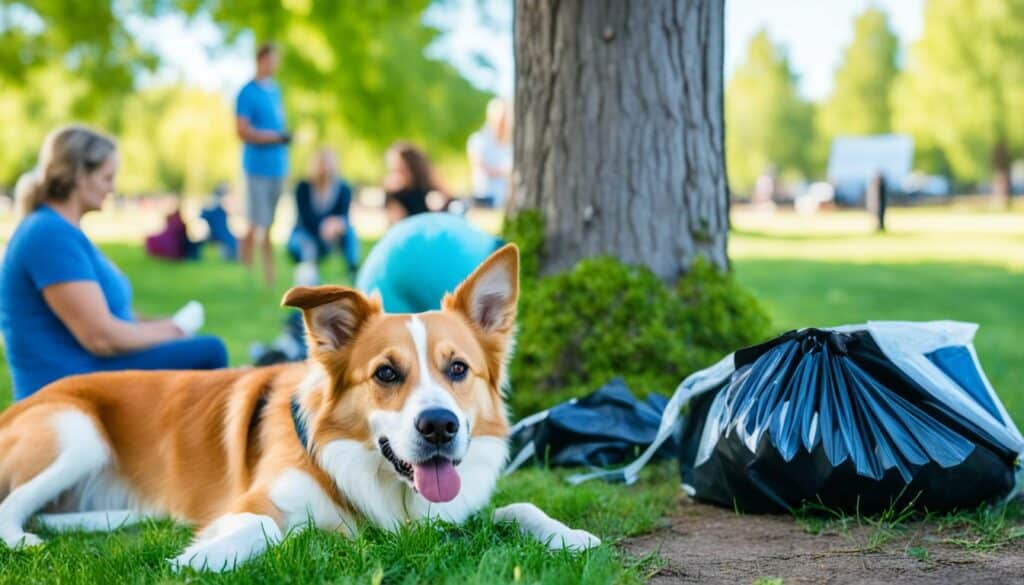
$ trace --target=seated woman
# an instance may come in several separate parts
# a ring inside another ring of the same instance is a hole
[[[132,291],[129,281],[80,229],[81,216],[100,207],[113,188],[119,160],[113,139],[81,126],[68,126],[52,132],[43,144],[33,180],[23,182],[19,200],[25,215],[12,235],[0,267],[0,326],[13,379],[15,399],[25,398],[52,381],[69,375],[106,370],[149,369],[212,369],[227,365],[225,344],[213,336],[189,337],[202,324],[201,306],[193,302],[172,319],[138,322],[131,311]]]
[[[228,190],[226,183],[220,182],[214,190],[212,200],[200,211],[200,216],[208,225],[209,233],[206,244],[217,243],[220,247],[222,259],[231,261],[238,260],[238,243],[229,226],[229,218],[223,202]]]
[[[443,212],[422,214],[403,220],[391,227],[369,253],[357,278],[356,287],[368,294],[380,293],[385,311],[389,312],[410,313],[439,309],[443,295],[450,292],[484,260],[504,243],[501,239],[481,231],[461,216]]]
[[[425,153],[410,143],[406,142],[397,142],[388,149],[386,156],[388,174],[384,181],[384,187],[386,192],[385,209],[389,224],[392,225],[410,216],[437,210],[429,205],[428,195],[432,192],[440,193],[442,199],[447,199],[444,189],[440,185]]]
[[[327,148],[322,148],[316,154],[312,162],[309,178],[299,182],[295,190],[296,213],[296,224],[288,240],[287,249],[293,260],[299,264],[296,281],[301,284],[314,284],[317,280],[317,264],[333,250],[339,250],[343,256],[350,274],[354,276],[358,268],[359,250],[359,241],[349,219],[349,210],[352,199],[352,191],[348,183],[338,176],[335,153]]]

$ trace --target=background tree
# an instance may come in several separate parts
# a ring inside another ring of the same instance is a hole
[[[432,152],[463,154],[468,134],[482,123],[482,113],[489,95],[473,87],[448,63],[428,57],[425,50],[441,32],[420,22],[430,0],[338,0],[333,2],[240,0],[225,3],[213,0],[178,0],[179,7],[190,13],[206,10],[231,38],[250,30],[258,40],[276,41],[283,47],[280,75],[292,122],[321,141],[333,128],[344,127],[348,133],[378,150],[399,138],[415,140]]]
[[[334,2],[242,0],[146,0],[128,5],[108,0],[82,0],[71,3],[52,0],[0,1],[0,120],[12,122],[0,128],[0,136],[11,137],[0,153],[0,185],[8,186],[33,163],[42,138],[53,126],[75,120],[97,125],[143,148],[129,155],[138,172],[126,168],[124,187],[133,193],[180,189],[206,191],[213,177],[223,175],[219,156],[201,145],[225,145],[219,152],[227,156],[236,151],[221,139],[232,132],[232,120],[222,114],[234,107],[228,97],[220,105],[192,90],[136,87],[139,72],[157,66],[157,57],[140,49],[127,24],[129,17],[157,17],[176,12],[189,16],[208,15],[226,32],[229,45],[250,32],[258,41],[275,40],[282,48],[284,64],[280,75],[295,136],[293,173],[304,173],[306,155],[325,140],[341,150],[344,163],[356,180],[379,180],[383,147],[400,137],[414,140],[426,148],[441,165],[455,160],[463,170],[465,142],[470,132],[481,124],[488,95],[472,86],[444,61],[429,58],[424,51],[441,33],[420,21],[429,0],[339,0]],[[153,148],[154,136],[144,132],[158,129],[181,149]],[[207,124],[200,123],[196,116],[204,105],[210,107]],[[142,127],[132,126],[143,119],[148,122]]]
[[[857,17],[854,23],[854,36],[852,42],[844,51],[842,61],[835,72],[832,95],[821,105],[819,112],[820,129],[822,134],[829,139],[839,135],[861,135],[887,133],[891,131],[890,96],[893,84],[899,72],[897,61],[900,40],[890,27],[886,13],[876,8],[870,8]]]
[[[140,48],[126,28],[115,8],[119,4],[108,0],[32,0],[28,2],[15,0],[0,0],[0,84],[5,92],[20,89],[29,81],[33,71],[59,66],[88,81],[83,85],[88,92],[78,96],[75,113],[79,115],[96,115],[98,111],[116,111],[116,102],[133,90],[136,73],[157,66],[157,57]],[[134,7],[143,14],[152,14],[156,0],[147,0]]]
[[[722,102],[723,0],[650,0],[638,3],[613,0],[517,0],[515,14],[516,83],[514,145],[514,212],[535,209],[543,216],[545,243],[540,269],[548,273],[568,269],[584,258],[606,253],[630,264],[647,265],[662,279],[670,282],[686,272],[697,256],[704,256],[717,267],[725,268],[728,225]]]
[[[855,19],[853,40],[844,51],[841,63],[835,71],[832,94],[818,107],[816,118],[817,128],[815,145],[812,153],[814,170],[824,170],[833,138],[843,135],[866,135],[888,133],[892,131],[891,101],[893,85],[899,74],[898,55],[900,49],[898,36],[893,32],[885,12],[876,8],[869,8]]]
[[[119,190],[131,194],[167,191],[192,195],[209,194],[219,181],[233,179],[237,173],[240,147],[233,126],[233,109],[220,94],[189,88],[168,86],[150,88],[133,96],[126,104],[120,136],[123,172],[119,178]]]
[[[726,123],[726,149],[728,161],[730,186],[736,191],[749,192],[759,175],[770,170],[805,174],[810,171],[810,150],[814,135],[812,106],[798,94],[797,79],[783,48],[774,43],[763,29],[753,37],[748,45],[746,59],[736,70],[727,88],[725,101]]]
[[[995,194],[1008,202],[1011,161],[1024,144],[1024,27],[1024,0],[933,0],[926,5],[923,36],[911,49],[906,74],[897,86],[894,103],[897,128],[914,136],[920,147],[942,150],[958,180],[975,181],[991,176]]]

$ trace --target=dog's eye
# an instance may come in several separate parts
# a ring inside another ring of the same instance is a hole
[[[456,381],[462,380],[466,375],[468,371],[468,367],[463,361],[453,361],[448,367],[448,375],[451,380]]]
[[[399,377],[397,372],[391,367],[386,365],[383,365],[378,367],[374,373],[374,377],[381,383],[388,384],[396,382]]]

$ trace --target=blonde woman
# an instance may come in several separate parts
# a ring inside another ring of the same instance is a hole
[[[119,162],[115,143],[111,138],[82,126],[66,126],[51,133],[43,143],[37,168],[31,177],[20,182],[19,203],[25,214],[8,243],[0,270],[0,326],[13,379],[15,399],[25,398],[50,382],[68,375],[105,370],[140,369],[211,369],[225,366],[228,358],[222,341],[210,336],[189,337],[202,325],[202,306],[192,302],[170,319],[143,322],[135,320],[131,309],[132,289],[128,280],[80,229],[81,218],[100,207],[113,189]]]
[[[511,112],[507,103],[499,98],[493,98],[487,106],[485,126],[470,136],[467,146],[467,151],[472,173],[473,197],[476,202],[487,207],[504,208],[507,198],[509,177],[512,169],[511,124]]]
[[[338,175],[337,157],[331,148],[321,148],[313,157],[308,178],[299,182],[295,188],[296,222],[287,244],[288,252],[300,268],[296,272],[303,275],[297,282],[311,284],[318,280],[318,264],[333,251],[341,251],[353,279],[358,268],[359,254],[359,242],[349,218],[349,211],[352,199],[352,191],[348,183]]]

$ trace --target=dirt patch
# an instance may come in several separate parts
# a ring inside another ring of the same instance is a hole
[[[815,535],[790,516],[739,515],[721,508],[684,501],[665,526],[653,533],[624,541],[621,546],[633,555],[657,554],[666,561],[664,567],[650,579],[655,584],[681,583],[728,584],[752,583],[758,580],[779,579],[785,584],[830,584],[847,583],[912,585],[930,583],[948,585],[984,582],[988,585],[1024,582],[1024,542],[1020,539],[992,551],[973,551],[951,541],[963,536],[954,529],[943,529],[935,523],[909,522],[894,528],[850,521],[842,525],[834,523]]]

